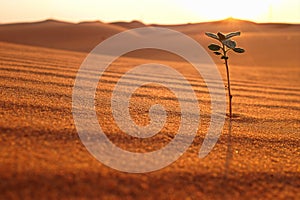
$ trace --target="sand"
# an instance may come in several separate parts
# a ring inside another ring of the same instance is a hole
[[[298,53],[300,48],[288,38],[295,38],[299,45],[298,29],[288,27],[289,34],[281,35],[269,27],[270,32],[264,33],[271,39],[259,44],[259,49],[251,41],[264,41],[262,37],[255,36],[255,31],[246,33],[244,38],[237,39],[249,53],[232,57],[231,68],[234,119],[227,119],[221,136],[212,152],[203,159],[198,159],[198,152],[209,125],[210,103],[205,83],[186,62],[166,53],[149,51],[135,52],[114,62],[98,86],[96,106],[99,122],[110,139],[123,148],[138,152],[151,151],[162,147],[172,140],[178,128],[178,103],[171,92],[162,87],[157,87],[153,90],[142,87],[132,99],[133,106],[131,113],[133,119],[139,124],[146,125],[148,121],[147,108],[155,102],[163,103],[170,111],[168,122],[160,134],[145,141],[133,139],[123,134],[113,122],[110,110],[109,101],[114,85],[124,72],[136,65],[156,61],[173,67],[182,73],[192,84],[198,98],[202,113],[201,124],[192,145],[182,157],[166,168],[146,174],[129,174],[106,167],[91,156],[81,142],[75,128],[71,110],[72,102],[72,89],[77,71],[87,52],[71,51],[48,48],[47,44],[34,46],[0,42],[0,118],[0,199],[164,199],[299,199],[300,177],[300,99],[300,73]],[[264,46],[274,38],[285,39],[280,45],[280,49],[268,48],[269,53],[262,54]],[[281,53],[283,57],[270,60],[265,59]],[[219,60],[215,60],[219,65],[220,71],[224,76],[224,68]],[[285,48],[294,48],[291,54]],[[144,94],[148,94],[152,98],[147,98]],[[204,40],[204,44],[211,40]]]

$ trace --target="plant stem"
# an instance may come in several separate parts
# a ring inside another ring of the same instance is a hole
[[[225,59],[224,57],[225,62],[227,77],[228,97],[229,103],[228,101],[229,107],[229,116],[231,119],[232,115],[232,98],[230,84],[230,77],[229,72],[228,59],[226,54],[227,52],[225,48],[225,45],[223,44],[222,43],[223,47],[223,52]]]
[[[226,60],[229,60],[225,58],[225,63],[227,75],[228,91],[229,107],[229,115],[231,119],[232,116],[232,98],[230,84],[230,79],[229,72],[228,61]]]

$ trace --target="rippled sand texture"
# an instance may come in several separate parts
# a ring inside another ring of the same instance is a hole
[[[210,104],[209,96],[204,82],[187,63],[180,59],[175,62],[170,59],[160,62],[173,67],[183,74],[191,83],[199,101],[201,109],[201,124],[193,143],[184,155],[173,164],[159,171],[143,174],[131,174],[119,172],[103,165],[90,155],[81,142],[75,128],[71,110],[72,89],[77,71],[87,53],[51,49],[0,42],[0,191],[0,199],[83,199],[87,198],[102,199],[299,199],[300,177],[300,75],[299,60],[285,60],[286,66],[279,66],[251,61],[253,57],[245,55],[246,64],[240,65],[243,60],[241,55],[237,63],[231,65],[234,117],[231,122],[227,119],[221,137],[212,152],[203,159],[198,159],[198,153],[209,124]],[[98,85],[96,107],[99,121],[108,137],[122,148],[137,152],[157,150],[171,141],[177,131],[180,118],[180,110],[175,96],[167,89],[158,85],[154,85],[138,89],[131,99],[131,115],[137,124],[146,125],[149,121],[147,110],[154,103],[162,103],[169,112],[167,124],[157,136],[144,140],[131,138],[122,133],[113,121],[109,101],[115,84],[124,72],[136,65],[153,61],[150,56],[148,60],[130,57],[123,57],[114,62]],[[224,76],[224,67],[220,65],[220,69]],[[249,43],[242,43],[246,50]],[[136,78],[145,79],[144,75]],[[183,87],[179,82],[177,87]],[[295,57],[300,53],[294,52]],[[160,54],[171,57],[172,55]],[[278,62],[283,60],[276,58]]]

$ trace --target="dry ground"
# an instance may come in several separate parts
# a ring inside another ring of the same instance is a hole
[[[131,174],[119,172],[103,165],[90,155],[81,142],[76,132],[71,111],[71,97],[76,71],[87,54],[4,43],[0,43],[0,154],[0,199],[82,199],[86,198],[103,199],[299,199],[300,177],[300,87],[299,83],[300,67],[293,65],[283,67],[259,66],[232,66],[232,85],[235,117],[230,124],[227,119],[222,135],[212,152],[205,159],[199,159],[197,155],[209,122],[209,100],[204,83],[194,72],[187,63],[181,62],[161,61],[174,67],[184,74],[193,85],[202,108],[202,122],[193,144],[181,158],[171,165],[159,171],[143,174]],[[133,140],[121,134],[115,124],[111,122],[110,108],[106,101],[110,96],[114,84],[123,73],[134,65],[151,61],[124,57],[115,62],[102,80],[103,84],[99,85],[97,96],[105,98],[96,102],[99,120],[108,136],[120,146],[142,151],[142,147],[149,147],[149,150],[158,149],[172,139],[177,129],[179,115],[171,112],[168,122],[162,133],[139,146],[141,140]],[[147,123],[146,109],[152,102],[161,102],[171,111],[179,108],[176,99],[163,97],[173,97],[164,87],[156,87],[155,92],[143,87],[137,94],[150,93],[150,100],[142,95],[135,95],[131,101],[142,107],[141,110],[133,108],[131,112],[133,118],[140,124]]]

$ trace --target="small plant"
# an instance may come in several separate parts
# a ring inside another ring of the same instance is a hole
[[[207,32],[205,33],[207,36],[219,41],[221,44],[222,45],[215,44],[211,44],[207,47],[217,55],[222,57],[220,58],[225,60],[226,71],[227,73],[227,79],[228,87],[227,85],[228,90],[229,108],[229,116],[231,119],[232,115],[232,98],[230,86],[229,66],[228,65],[228,53],[231,49],[232,50],[237,53],[243,53],[246,51],[245,50],[241,48],[237,48],[236,45],[237,45],[235,41],[231,40],[232,37],[238,36],[242,33],[238,32],[233,32],[226,35],[223,34],[219,32],[216,34]]]

